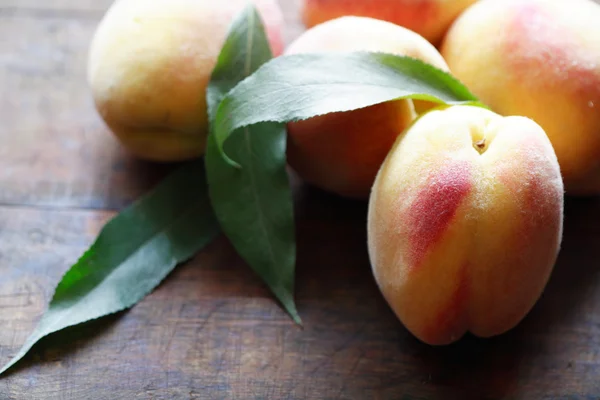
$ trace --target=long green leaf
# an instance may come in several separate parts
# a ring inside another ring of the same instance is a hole
[[[304,119],[333,112],[347,111],[397,99],[410,98],[449,104],[477,102],[477,98],[461,83],[449,74],[416,59],[383,53],[353,52],[354,53],[297,54],[275,58],[261,67],[258,71],[231,90],[220,104],[215,116],[214,134],[219,151],[224,155],[224,144],[233,131],[262,122],[286,122]],[[230,165],[239,166],[236,162],[225,156]]]
[[[58,285],[47,310],[34,331],[14,358],[0,370],[0,375],[20,360],[40,339],[59,330],[129,308],[147,295],[168,275],[177,264],[190,258],[218,234],[219,228],[210,206],[204,179],[204,169],[201,161],[195,161],[184,166],[163,181],[152,191],[109,221],[86,253],[68,271]]]
[[[295,321],[300,323],[293,296],[296,253],[292,197],[286,169],[286,127],[279,123],[266,123],[243,128],[235,132],[226,146],[244,168],[238,169],[231,166],[221,156],[212,134],[209,138],[205,160],[211,201],[220,225],[237,251],[269,287]],[[273,57],[260,18],[252,6],[244,10],[233,23],[214,70],[207,91],[207,99],[211,121],[220,102],[227,92]]]

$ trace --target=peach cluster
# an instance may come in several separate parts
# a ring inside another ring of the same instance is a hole
[[[327,114],[288,124],[287,158],[290,166],[304,181],[340,196],[368,199],[368,250],[376,282],[396,315],[419,340],[436,345],[451,343],[468,331],[485,338],[508,331],[526,316],[543,292],[559,252],[562,235],[564,193],[586,195],[600,193],[600,6],[590,0],[302,0],[303,20],[309,29],[289,45],[284,54],[372,51],[413,57],[449,73],[461,81],[491,109],[473,106],[440,106],[427,102],[408,100],[393,101],[353,111]],[[132,153],[151,160],[178,161],[203,155],[207,131],[205,90],[232,18],[246,4],[246,0],[120,0],[112,6],[98,28],[91,46],[88,75],[96,106],[109,127]],[[275,0],[253,0],[261,15],[275,55],[282,54],[282,14]]]
[[[468,86],[492,111],[474,107],[453,107],[430,110],[413,106],[414,116],[405,129],[396,131],[397,138],[369,191],[368,242],[373,272],[385,298],[404,325],[418,338],[430,344],[448,344],[469,332],[486,338],[509,330],[525,317],[542,293],[555,262],[562,237],[563,195],[600,195],[600,35],[600,5],[590,0],[479,0],[454,16],[452,26],[439,27],[445,36],[438,46],[450,73]],[[307,181],[337,193],[355,196],[360,193],[339,190],[364,170],[363,158],[375,145],[356,138],[372,137],[386,126],[384,115],[375,111],[387,106],[390,122],[403,113],[391,109],[393,102],[349,113],[327,115],[305,122],[300,135],[295,123],[290,126],[290,162]],[[369,2],[305,1],[306,24],[329,19],[339,13],[366,15]],[[313,49],[337,50],[339,39],[330,32],[332,47],[324,37]],[[319,138],[320,145],[311,147],[300,141],[312,135]],[[316,25],[305,34],[332,25],[338,18]],[[383,1],[377,12],[387,13],[393,6]],[[303,145],[302,162],[298,168],[297,145]],[[388,147],[390,134],[377,143]],[[413,30],[426,32],[423,24]],[[425,61],[443,69],[430,58]],[[438,39],[426,36],[436,44]]]

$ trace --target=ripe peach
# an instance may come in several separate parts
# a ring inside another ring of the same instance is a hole
[[[374,275],[383,294],[393,310],[409,331],[425,343],[436,345],[452,343],[468,331],[480,337],[489,337],[510,330],[528,313],[543,291],[556,259],[562,236],[563,188],[558,162],[550,142],[541,127],[526,117],[503,117],[488,110],[471,106],[455,106],[436,109],[424,115],[399,137],[379,171],[370,198],[368,216],[368,247]]]
[[[208,129],[205,91],[231,22],[246,4],[246,0],[215,1],[211,0],[116,0],[98,26],[92,41],[88,63],[88,79],[97,109],[106,123],[126,148],[139,157],[159,161],[178,161],[197,157],[203,154]],[[263,19],[273,51],[278,54],[284,50],[281,30],[283,23],[282,13],[275,0],[253,0]]]
[[[462,11],[478,0],[304,0],[302,5],[303,20],[306,26],[311,27],[328,20],[347,15],[370,17],[388,21],[407,28],[421,35],[434,44],[438,44],[453,21]]]
[[[291,167],[306,181],[321,188],[344,196],[366,198],[380,166],[396,138],[416,117],[415,103],[409,99],[376,105],[355,111],[329,114],[288,124],[288,160]],[[388,22],[364,17],[343,17],[319,25],[307,31],[288,47],[285,54],[304,53],[376,51],[414,57],[446,71],[446,63],[436,49],[422,37],[406,29]],[[432,108],[431,104],[420,102],[417,109]]]
[[[478,97],[495,111],[504,115],[522,115],[534,119],[547,133],[556,151],[563,175],[567,194],[581,195],[600,194],[600,45],[600,5],[588,0],[555,1],[551,0],[484,0],[469,8],[453,25],[444,42],[442,51],[454,75],[468,86]]]

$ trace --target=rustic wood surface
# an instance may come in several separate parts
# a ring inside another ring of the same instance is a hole
[[[156,291],[128,312],[68,330],[42,342],[18,367],[0,381],[0,399],[500,399],[600,399],[600,200],[567,199],[565,238],[561,255],[546,292],[527,318],[515,330],[489,341],[468,337],[451,346],[436,348],[419,343],[402,327],[384,302],[371,276],[365,244],[365,203],[342,200],[298,184],[296,196],[298,243],[297,301],[305,328],[296,327],[222,237],[191,261],[177,269]],[[107,0],[0,0],[0,363],[4,363],[18,350],[43,312],[60,277],[92,241],[107,218],[152,186],[166,172],[166,168],[136,161],[123,152],[95,114],[85,80],[86,51],[95,26],[111,1]],[[301,31],[296,2],[282,0],[288,22],[286,37],[288,42]]]

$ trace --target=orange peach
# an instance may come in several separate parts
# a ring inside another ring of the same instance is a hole
[[[485,103],[502,115],[526,115],[542,126],[554,146],[562,171],[567,194],[580,195],[600,195],[600,45],[600,5],[588,0],[555,1],[551,0],[484,0],[469,8],[453,25],[444,42],[442,51],[454,75],[463,82]]]
[[[466,8],[478,0],[303,0],[302,5],[303,21],[309,28],[325,21],[348,15],[370,17],[388,21],[407,28],[423,36],[428,40],[435,44],[439,42],[455,18]]]
[[[386,300],[407,329],[423,342],[434,345],[450,344],[468,331],[482,338],[498,335],[514,327],[526,316],[541,294],[553,269],[562,237],[563,209],[563,185],[556,156],[549,140],[540,126],[525,117],[503,117],[486,109],[470,106],[454,106],[437,108],[424,115],[399,137],[382,166],[374,183],[368,209],[368,248],[374,276]]]
[[[306,181],[325,190],[349,197],[366,198],[379,168],[396,138],[416,117],[417,112],[433,106],[427,103],[414,103],[409,99],[376,105],[355,111],[329,114],[288,124],[288,160],[291,167]],[[343,17],[319,25],[307,31],[288,47],[285,54],[366,51],[376,51],[408,56],[419,59],[446,71],[447,65],[436,49],[422,37],[411,31],[388,22],[362,17]]]
[[[215,1],[211,0],[117,0],[109,9],[97,28],[92,41],[88,63],[88,79],[96,106],[102,118],[126,148],[139,157],[159,161],[179,161],[201,156],[204,152],[208,128],[205,91],[231,22],[248,2],[244,0]],[[282,14],[275,0],[253,0],[264,21],[273,52],[279,55],[283,50],[281,31],[283,24]]]

